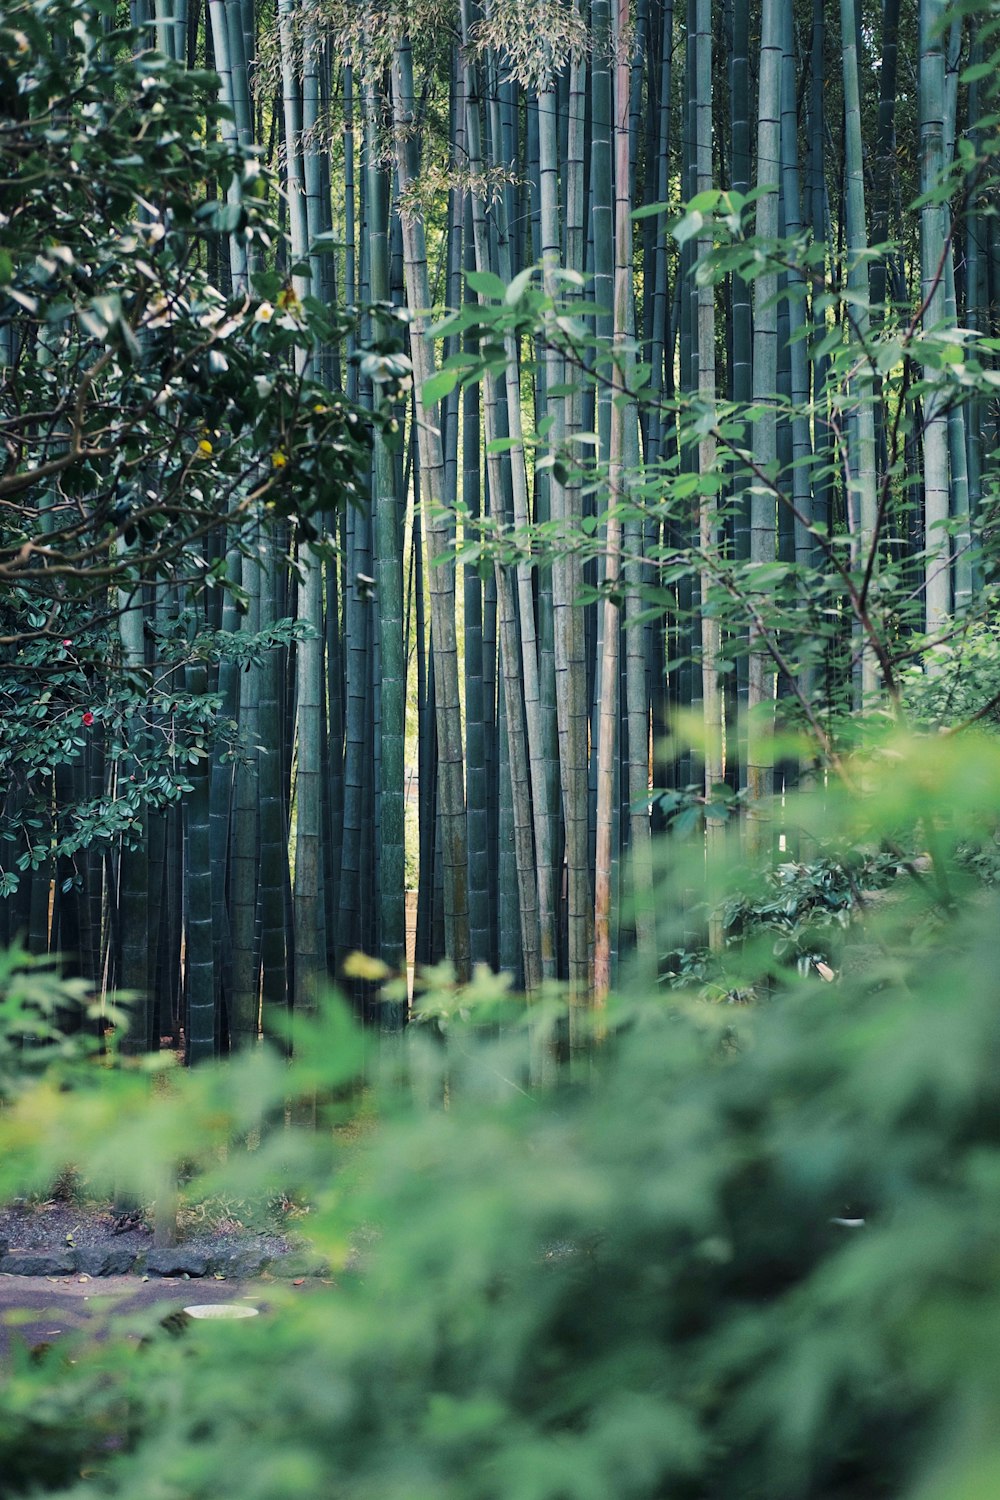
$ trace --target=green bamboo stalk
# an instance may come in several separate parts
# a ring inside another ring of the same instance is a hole
[[[596,1001],[603,1004],[612,983],[612,950],[615,943],[616,918],[612,900],[612,862],[615,851],[614,829],[619,703],[620,616],[618,601],[612,596],[620,574],[622,535],[619,508],[626,494],[625,466],[628,449],[626,423],[635,420],[634,406],[627,399],[627,345],[629,340],[632,285],[628,112],[629,69],[623,46],[618,47],[615,68],[614,107],[615,157],[613,343],[615,363],[613,368],[609,442],[609,502],[604,551],[606,596],[603,608],[603,639],[601,643],[601,691],[598,717],[594,991]],[[630,13],[629,0],[616,0],[617,38],[628,35]],[[633,858],[643,859],[644,850],[633,851]]]
[[[465,686],[469,864],[470,935],[472,963],[490,963],[491,949],[490,857],[487,764],[487,738],[492,717],[487,711],[484,672],[483,589],[477,566],[469,564],[463,570],[463,591],[465,634]],[[470,382],[463,394],[462,439],[463,476],[462,485],[463,505],[475,526],[481,517],[480,422],[479,385]],[[475,269],[475,252],[471,230],[471,198],[466,194],[465,269]],[[471,335],[466,335],[464,348],[470,355],[478,353],[478,345]],[[467,286],[465,294],[467,301],[476,302],[476,294]]]
[[[517,623],[520,642],[520,676],[523,686],[524,751],[515,744],[520,731],[508,704],[508,743],[517,760],[525,756],[529,780],[520,786],[512,763],[512,786],[515,799],[515,820],[528,821],[534,833],[534,858],[524,876],[524,888],[534,884],[543,979],[556,976],[555,892],[555,865],[552,844],[552,824],[548,809],[548,772],[531,562],[523,558],[514,569]],[[497,409],[504,407],[507,434],[512,444],[499,471],[504,475],[504,510],[513,521],[515,531],[524,533],[529,521],[528,483],[522,421],[519,351],[512,336],[505,337],[506,360],[503,389],[497,392]],[[509,223],[502,202],[497,207],[497,269],[502,280],[510,283],[517,269],[512,253]],[[492,118],[491,141],[507,134],[500,125],[498,105],[492,97],[488,106]],[[527,944],[535,923],[526,910],[521,917],[522,942]],[[487,462],[489,466],[491,435],[487,429]],[[484,403],[484,416],[489,430],[489,406]],[[519,802],[531,786],[528,803]],[[502,491],[495,485],[491,491],[496,497]],[[521,838],[527,855],[528,839]],[[498,425],[494,436],[502,436]],[[513,139],[506,149],[513,150]]]
[[[872,216],[872,240],[875,245],[887,243],[889,232],[889,217],[893,186],[897,178],[896,141],[896,109],[898,66],[899,0],[884,0],[882,18],[881,62],[879,73],[879,103]],[[871,296],[873,315],[879,317],[886,301],[889,257],[887,252],[873,264],[871,272]]]
[[[305,628],[295,650],[296,729],[295,826],[295,858],[293,892],[294,934],[293,1006],[296,1012],[308,1013],[314,1009],[318,984],[326,966],[325,903],[323,892],[322,809],[324,685],[323,654],[323,582],[321,558],[307,542],[298,548],[299,573],[297,618]],[[294,268],[304,264],[317,234],[324,226],[318,217],[322,207],[314,150],[303,150],[303,131],[315,128],[318,112],[318,82],[315,71],[315,43],[307,28],[303,55],[296,32],[293,0],[280,0],[279,23],[287,196],[289,205],[290,250]],[[309,292],[309,281],[316,279],[314,266],[309,280],[298,273],[291,278],[294,294],[300,300]],[[300,370],[305,370],[305,356],[297,351],[296,359]]]
[[[964,319],[967,326],[982,334],[988,330],[988,302],[989,227],[984,220],[980,202],[971,203],[965,217],[966,286]],[[983,490],[982,480],[985,452],[985,414],[983,401],[975,397],[969,404],[969,418],[966,429],[968,447],[967,458],[970,515],[975,519],[981,503]],[[983,132],[977,123],[982,117],[979,80],[975,79],[970,83],[968,98],[969,138],[974,150],[981,149]],[[982,39],[978,35],[973,38],[969,63],[974,67],[983,61]],[[974,576],[974,586],[979,587],[982,577]]]
[[[812,518],[812,494],[809,463],[812,449],[808,411],[809,393],[808,355],[805,334],[807,309],[804,279],[800,269],[793,265],[787,271],[791,418],[791,452],[793,466],[789,479],[796,515],[794,523],[794,558],[800,569],[807,570],[812,560],[813,538],[808,528]],[[782,16],[783,55],[782,60],[781,154],[782,158],[781,193],[785,232],[788,237],[798,236],[804,229],[798,138],[796,60],[792,9],[788,6]]]
[[[823,0],[813,0],[810,72],[808,216],[814,240],[820,243],[828,241],[827,204],[825,172],[826,146],[825,95],[826,84],[825,61],[826,26]],[[812,397],[816,414],[813,427],[813,445],[818,457],[829,445],[829,424],[825,407],[830,359],[826,354],[811,359]],[[821,465],[813,490],[813,520],[828,530],[832,527],[832,484],[827,465]],[[820,342],[826,334],[826,317],[821,298],[813,298],[812,315],[816,341]],[[814,562],[820,563],[819,546],[814,549]]]
[[[242,47],[242,27],[238,23],[230,28],[231,10],[225,0],[208,0],[208,11],[213,47],[215,68],[220,78],[220,99],[232,116],[223,118],[221,125],[223,139],[234,146],[241,140],[240,127],[244,130],[243,145],[251,142],[247,132],[249,89],[246,70],[246,59]],[[234,296],[245,292],[248,284],[248,265],[245,245],[233,233],[227,237],[231,280]],[[226,187],[227,202],[233,206],[240,202],[241,184],[234,178]]]
[[[530,571],[525,564],[516,568],[517,597],[516,602],[509,568],[498,558],[495,567],[501,635],[507,744],[510,760],[513,836],[519,898],[524,983],[530,992],[556,971],[551,849],[547,848],[544,771],[541,759],[541,732],[536,638]],[[514,445],[511,465],[505,472],[496,445],[502,437],[498,417],[500,394],[498,378],[488,370],[483,381],[483,409],[492,528],[499,539],[512,521],[521,530],[527,522],[527,487],[518,390],[514,399],[507,384],[507,429]],[[468,160],[473,179],[483,176],[479,92],[473,64],[467,50],[464,77]],[[477,269],[482,273],[490,269],[483,198],[472,192],[472,226]],[[517,381],[516,349],[507,341],[508,378]],[[468,48],[469,9],[463,4],[463,37]],[[510,266],[500,263],[500,276],[509,280]]]
[[[847,386],[854,408],[846,433],[847,450],[845,482],[848,499],[848,517],[852,538],[852,565],[859,574],[869,567],[870,555],[876,545],[877,495],[874,368],[870,358],[870,318],[867,232],[857,36],[858,22],[856,0],[841,0],[842,63],[845,106],[845,229],[847,248],[847,289],[853,300],[849,307],[849,322],[855,350],[853,375]],[[861,704],[873,703],[880,685],[877,661],[868,641],[861,644]],[[855,621],[855,635],[860,639],[860,621]],[[877,575],[872,562],[871,578]]]
[[[950,481],[950,515],[953,525],[953,610],[956,616],[966,614],[972,602],[973,576],[971,552],[971,523],[966,424],[968,409],[964,403],[951,402],[948,411],[948,426]],[[953,19],[948,30],[945,49],[945,101],[943,139],[943,159],[946,166],[954,161],[957,124],[959,73],[964,61],[963,24],[962,19]],[[949,326],[957,325],[958,319],[954,253],[950,243],[945,258],[945,318]],[[944,206],[946,232],[950,237],[954,229],[950,204]]]
[[[398,968],[405,960],[404,728],[405,707],[405,666],[402,607],[402,557],[399,504],[394,485],[394,467],[384,437],[376,432],[373,455],[373,495],[377,621],[380,656],[381,709],[380,720],[381,767],[378,781],[380,792],[379,885],[378,902],[381,958],[392,968]],[[388,186],[377,156],[377,101],[373,90],[365,90],[366,198],[371,297],[374,303],[389,301],[389,264],[386,213]],[[395,1009],[385,1018],[398,1025],[403,1014]]]
[[[366,874],[366,845],[370,850],[373,834],[371,819],[367,816],[368,789],[372,783],[373,718],[372,682],[373,612],[367,585],[357,581],[373,577],[372,546],[372,516],[352,508],[344,515],[343,646],[345,662],[343,776],[343,802],[336,945],[339,963],[353,950],[366,948],[371,915],[371,894]],[[371,400],[371,383],[359,382],[360,398]],[[370,274],[370,253],[364,247],[362,259],[366,272]],[[371,216],[372,206],[366,193],[366,212]],[[366,233],[362,246],[370,248],[371,238]]]
[[[764,193],[757,201],[756,231],[766,241],[776,239],[779,221],[781,29],[781,0],[762,0],[761,38],[758,96],[757,187]],[[749,638],[747,749],[747,842],[754,853],[763,847],[773,775],[774,670],[757,625],[751,622]],[[775,462],[777,455],[775,399],[777,380],[777,274],[769,268],[754,282],[753,401],[762,411],[755,427],[755,457],[763,470]],[[760,487],[750,493],[750,561],[760,564],[774,562],[776,546],[776,501],[773,493]]]
[[[410,326],[424,519],[428,547],[432,644],[434,652],[439,786],[441,808],[446,942],[447,953],[461,977],[469,970],[468,855],[463,768],[463,748],[455,610],[455,567],[448,557],[450,531],[442,512],[444,493],[443,457],[434,403],[425,402],[422,391],[434,372],[433,348],[427,336],[426,313],[431,304],[423,223],[409,210],[401,217],[407,297],[411,320]],[[408,39],[401,36],[395,40],[391,71],[397,176],[401,195],[413,188],[416,173],[411,129],[414,116],[412,60]]]
[[[118,869],[117,904],[121,945],[117,973],[117,987],[133,992],[129,1030],[122,1049],[134,1055],[146,1051],[151,1030],[147,967],[148,945],[148,880],[147,853],[142,831],[136,829],[130,842],[121,846]],[[120,645],[122,665],[126,670],[142,673],[145,666],[145,647],[141,598],[120,590],[118,596]],[[119,769],[119,776],[131,774],[123,764]],[[211,913],[209,909],[209,938],[211,933]]]
[[[705,736],[704,755],[704,784],[707,800],[711,803],[713,787],[724,779],[723,743],[724,739],[723,705],[718,668],[722,634],[718,617],[703,609],[701,617],[701,682]],[[693,41],[695,84],[695,152],[696,192],[708,191],[712,181],[712,121],[713,99],[711,0],[697,0]],[[696,317],[697,388],[700,402],[711,412],[717,398],[715,291],[711,284],[698,287]],[[703,557],[714,559],[718,552],[719,534],[717,494],[710,490],[702,494],[699,506],[699,544]],[[703,480],[715,476],[717,458],[715,437],[707,430],[699,442],[698,463]],[[706,817],[706,843],[709,860],[721,854],[726,825],[712,816]],[[722,946],[721,922],[716,917],[710,925],[710,943],[715,949]],[[702,573],[702,597],[706,599],[712,584],[711,568],[705,566]],[[710,241],[702,237],[696,247],[699,258],[710,250]]]
[[[263,1027],[267,1031],[270,1017],[282,1017],[290,998],[289,969],[290,955],[286,929],[285,894],[289,879],[282,718],[280,692],[282,679],[281,652],[275,647],[266,654],[261,670],[259,697],[259,822],[260,856],[258,916]],[[265,628],[280,618],[277,597],[279,548],[266,542],[261,555],[261,628]]]
[[[585,615],[578,602],[583,580],[579,559],[560,550],[553,561],[552,577],[556,701],[567,883],[567,975],[574,993],[581,996],[590,991],[592,969],[593,893],[590,873],[587,758],[588,730]],[[575,55],[570,64],[565,179],[566,184],[565,253],[567,270],[581,276],[584,268],[584,176],[586,63]],[[557,92],[551,83],[538,94],[541,254],[546,294],[554,301],[564,294],[554,275],[559,259]],[[545,357],[546,400],[553,423],[549,439],[556,450],[581,429],[582,409],[580,391],[574,379],[570,393],[561,398],[547,394],[566,382],[567,370],[550,336]],[[551,517],[570,535],[582,528],[583,504],[579,482],[562,483],[554,476],[550,483]]]
[[[924,400],[923,453],[925,551],[924,572],[925,625],[929,634],[939,629],[951,612],[951,548],[945,528],[950,514],[950,476],[948,419],[943,395],[939,398],[932,387],[939,383],[937,370],[928,367],[924,372],[930,388]],[[919,102],[922,192],[927,193],[937,183],[944,165],[945,77],[940,23],[944,13],[944,0],[920,0]],[[929,330],[943,323],[945,315],[945,278],[946,234],[944,205],[927,201],[921,209],[921,290],[925,306],[924,327]]]
[[[206,747],[196,739],[194,748],[200,755],[188,772],[192,788],[185,804],[185,911],[187,1060],[192,1064],[211,1059],[216,1052],[217,999],[213,936],[212,871],[210,826],[210,757]],[[195,696],[204,696],[208,689],[207,668],[202,662],[185,668],[186,691]]]
[[[233,1050],[253,1045],[259,1035],[260,977],[256,935],[256,922],[260,860],[258,830],[259,754],[260,729],[259,710],[260,669],[253,665],[242,676],[239,695],[239,722],[247,759],[236,770],[234,794],[229,902],[233,979],[230,1009],[230,1037]],[[261,587],[259,560],[252,556],[242,558],[242,586],[248,601],[243,626],[250,633],[259,632]]]
[[[507,690],[499,692],[497,705],[496,758],[498,767],[497,848],[498,887],[497,958],[499,968],[513,976],[514,986],[521,986],[525,981],[522,965],[523,945],[520,932],[522,905],[518,892],[514,794],[512,783],[512,763],[507,731]],[[505,684],[508,674],[502,638],[499,644],[499,674]]]

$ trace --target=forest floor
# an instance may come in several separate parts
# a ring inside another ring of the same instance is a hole
[[[106,1204],[55,1197],[45,1200],[19,1201],[0,1209],[0,1280],[12,1276],[59,1276],[76,1273],[100,1278],[126,1274],[225,1278],[255,1276],[272,1268],[279,1275],[314,1274],[321,1269],[301,1232],[303,1215],[298,1215],[284,1227],[280,1210],[266,1217],[271,1222],[261,1223],[240,1216],[238,1204],[202,1204],[178,1212],[175,1245],[155,1245],[152,1225],[142,1213],[118,1213]]]
[[[260,1284],[211,1280],[203,1284],[168,1278],[145,1279],[134,1276],[112,1276],[95,1281],[85,1275],[54,1278],[0,1275],[0,1369],[13,1358],[18,1345],[33,1350],[51,1345],[55,1340],[85,1331],[98,1339],[106,1337],[110,1319],[124,1314],[134,1324],[125,1335],[138,1340],[141,1336],[141,1317],[131,1318],[153,1308],[155,1323],[169,1310],[164,1303],[185,1305],[240,1301],[264,1310],[259,1297]]]
[[[232,1204],[202,1204],[178,1213],[178,1245],[155,1248],[153,1229],[142,1214],[118,1215],[109,1205],[56,1198],[18,1202],[0,1209],[0,1368],[10,1363],[18,1346],[37,1351],[77,1332],[102,1340],[116,1318],[116,1333],[136,1341],[153,1330],[173,1305],[242,1303],[268,1313],[268,1288],[280,1283],[298,1295],[320,1286],[325,1269],[300,1232],[301,1211],[288,1216],[294,1228],[255,1227],[240,1220]]]

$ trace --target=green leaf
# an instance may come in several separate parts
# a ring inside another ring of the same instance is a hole
[[[961,82],[965,84],[975,82],[995,74],[996,70],[995,61],[975,63],[963,69],[961,76]]]
[[[634,220],[638,220],[670,212],[671,205],[662,202],[644,205],[632,211],[630,216]]]
[[[687,213],[671,227],[671,234],[680,247],[702,232],[706,221],[702,213],[697,210]]]
[[[528,267],[516,275],[506,289],[504,295],[504,300],[507,305],[514,306],[521,300],[532,279],[534,268]]]
[[[466,272],[466,281],[473,291],[482,296],[504,301],[508,290],[506,284],[497,276],[491,272],[470,271]]]
[[[455,368],[439,370],[421,386],[421,397],[425,406],[432,406],[436,404],[444,397],[451,393],[461,378],[461,371]]]

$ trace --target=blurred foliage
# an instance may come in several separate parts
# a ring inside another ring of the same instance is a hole
[[[590,1049],[550,1061],[549,1082],[533,1082],[538,1026],[551,1027],[553,1003],[527,1008],[484,974],[463,990],[443,968],[424,975],[423,1024],[385,1042],[378,1058],[339,1002],[296,1031],[292,1063],[264,1048],[219,1067],[174,1073],[153,1092],[142,1067],[62,1066],[0,1110],[0,1200],[38,1188],[74,1161],[89,1180],[148,1196],[184,1160],[191,1198],[309,1200],[308,1232],[335,1278],[292,1290],[268,1284],[270,1312],[245,1324],[193,1326],[175,1340],[158,1329],[160,1310],[133,1316],[104,1344],[62,1343],[33,1360],[21,1352],[0,1394],[0,1466],[6,1495],[343,1500],[847,1500],[977,1500],[1000,1488],[997,1405],[1000,1382],[1000,1110],[995,1082],[1000,1030],[996,972],[997,900],[960,858],[968,837],[1000,822],[1000,749],[988,735],[883,740],[849,762],[846,777],[788,803],[787,824],[834,854],[899,844],[898,877],[843,932],[861,957],[830,984],[775,955],[772,932],[753,932],[722,955],[730,985],[770,964],[769,1000],[750,1007],[706,1005],[695,990],[655,995],[628,985],[600,1016]],[[702,851],[676,845],[661,896],[665,913],[705,875]],[[746,865],[720,863],[708,872],[710,899],[748,888]],[[346,1131],[364,1070],[366,1129]],[[297,1099],[315,1104],[320,1129],[295,1128]]]
[[[922,728],[953,727],[975,719],[994,728],[1000,723],[1000,628],[995,621],[970,618],[957,624],[952,634],[927,655],[921,665],[909,668],[903,677],[903,702],[914,723]]]
[[[43,1073],[56,1079],[59,1065],[67,1066],[99,1055],[105,1047],[104,1032],[128,1024],[122,1006],[95,1003],[85,980],[64,977],[53,958],[33,956],[18,947],[0,951],[0,1105]],[[81,1022],[90,1022],[89,1030],[81,1029]]]

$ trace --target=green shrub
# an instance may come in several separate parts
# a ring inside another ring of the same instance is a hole
[[[962,625],[956,624],[955,635],[938,646],[904,674],[902,686],[904,707],[916,725],[927,728],[957,725],[976,718],[995,728],[1000,719],[1000,628],[994,622],[970,619]]]
[[[74,1092],[43,1082],[0,1115],[0,1195],[56,1172],[70,1150],[89,1172],[139,1191],[181,1155],[201,1172],[201,1191],[308,1192],[313,1240],[333,1264],[332,1284],[268,1290],[269,1316],[134,1346],[123,1340],[22,1361],[0,1394],[0,1466],[6,1494],[262,1500],[848,1500],[977,1500],[1000,1488],[996,1411],[1000,1306],[1000,1011],[996,973],[997,897],[976,884],[955,857],[970,827],[1000,810],[1000,750],[985,741],[928,740],[880,747],[842,793],[833,787],[793,810],[799,826],[854,847],[909,829],[930,852],[865,919],[865,963],[832,985],[775,962],[771,999],[757,1007],[710,1006],[682,990],[658,997],[625,989],[603,1016],[594,1048],[559,1065],[552,1085],[531,1087],[536,1012],[521,1012],[483,977],[475,987],[499,1027],[463,1027],[443,973],[425,1009],[450,1016],[445,1046],[426,1026],[387,1046],[377,1068],[378,1117],[358,1139],[336,1129],[342,1096],[363,1062],[363,1040],[337,1004],[300,1037],[292,1066],[266,1051],[177,1077],[162,1097],[150,1097],[140,1074],[124,1068]],[[295,1097],[315,1101],[323,1127],[312,1134],[283,1125]],[[757,969],[770,933],[728,961]],[[676,869],[677,887],[691,889],[691,867]]]

